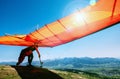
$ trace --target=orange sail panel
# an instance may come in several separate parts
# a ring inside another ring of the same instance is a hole
[[[24,39],[26,35],[15,35],[9,36],[11,35],[7,35],[5,36],[1,36],[0,39],[0,44],[9,45],[23,46],[29,46],[33,44],[33,42],[28,41],[24,40]]]
[[[35,43],[42,47],[52,47],[67,43],[72,41],[83,37],[98,31],[110,26],[116,23],[120,22],[120,0],[99,0],[95,5],[91,5],[81,10],[79,10],[70,15],[63,18],[52,23],[48,24],[41,28],[31,33],[20,38],[18,34],[17,38],[16,36],[6,36],[0,37],[0,44],[12,45],[25,46],[29,46],[34,44]]]
[[[89,6],[86,8],[78,11],[70,15],[65,17],[50,24],[45,25],[43,28],[36,30],[36,31],[29,34],[27,36],[26,40],[36,42],[41,46],[45,46],[52,47],[63,44],[88,35],[92,33],[96,32],[110,26],[111,25],[119,22],[120,20],[120,0],[108,0],[110,1],[104,0],[99,0],[98,3],[93,6]]]

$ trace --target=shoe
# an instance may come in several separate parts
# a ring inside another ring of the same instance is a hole
[[[19,63],[16,63],[16,66],[19,66]]]
[[[30,64],[26,65],[29,67],[33,67],[34,66]]]

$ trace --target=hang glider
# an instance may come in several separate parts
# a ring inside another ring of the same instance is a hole
[[[41,28],[29,34],[25,35],[11,35],[1,36],[0,39],[0,44],[7,45],[25,46],[30,46],[36,43],[41,47],[52,47],[67,43],[72,41],[83,37],[93,33],[101,30],[112,25],[120,22],[120,0],[99,0],[96,4],[92,5],[90,5],[87,7],[81,10],[79,10],[70,15],[56,21],[52,23],[48,24]]]

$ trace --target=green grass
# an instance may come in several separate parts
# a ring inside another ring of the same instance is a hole
[[[120,74],[117,75],[112,75],[113,73],[115,72],[111,73],[111,75],[98,74],[99,72],[100,74],[100,70],[98,68],[95,72],[95,70],[93,70],[89,71],[91,70],[87,71],[80,70],[74,69],[57,69],[55,73],[59,74],[59,75],[65,79],[120,79]],[[112,71],[114,70],[112,70],[108,71],[110,70],[106,70],[105,74],[106,73]],[[115,74],[119,73],[115,71],[117,73]],[[54,72],[54,71],[53,70],[53,72]]]

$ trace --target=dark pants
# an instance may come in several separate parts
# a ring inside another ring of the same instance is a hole
[[[33,53],[28,56],[28,61],[29,65],[31,65],[33,58]]]
[[[31,55],[26,55],[26,51],[22,50],[20,56],[19,55],[18,61],[16,65],[20,65],[18,64],[22,63],[26,56],[28,56],[28,64],[31,65],[33,58],[33,53],[29,54]]]

